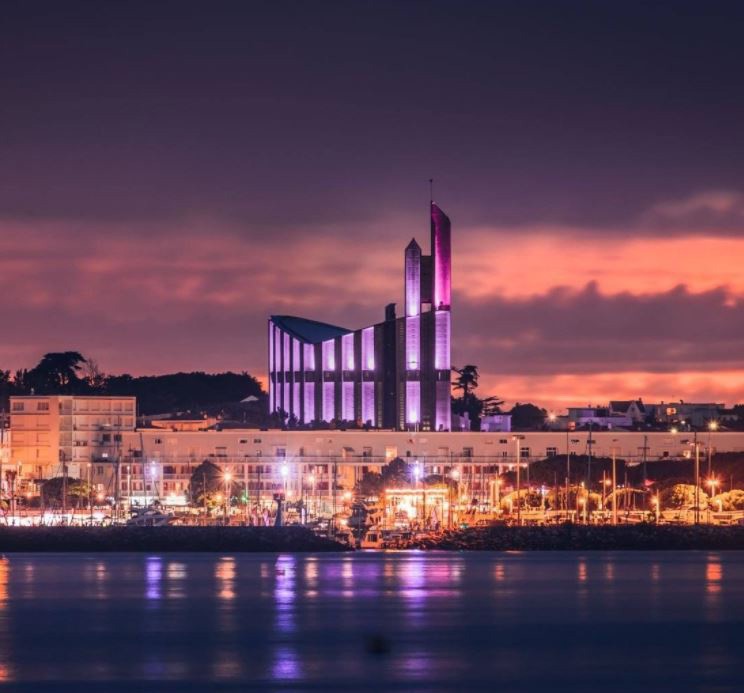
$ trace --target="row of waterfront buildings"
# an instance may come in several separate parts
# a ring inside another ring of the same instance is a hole
[[[687,432],[547,431],[518,433],[372,430],[311,430],[305,431],[242,429],[192,431],[136,426],[136,400],[132,397],[34,396],[12,398],[10,425],[0,436],[0,476],[4,495],[35,495],[46,479],[65,475],[90,481],[95,491],[120,502],[144,504],[156,498],[169,505],[185,504],[192,472],[205,460],[212,461],[247,488],[249,497],[270,503],[274,493],[330,495],[350,490],[366,471],[377,471],[396,457],[420,465],[421,475],[453,473],[470,482],[472,494],[483,493],[497,475],[514,468],[519,458],[522,465],[570,451],[572,455],[616,456],[632,463],[689,457],[695,440],[704,456],[708,452],[744,452],[744,433],[707,430],[697,434]]]
[[[62,396],[11,397],[10,429],[0,423],[0,496],[36,495],[46,479],[63,476],[89,481],[97,494],[126,503],[146,504],[155,498],[174,505],[185,503],[193,470],[207,459],[218,465],[255,500],[270,501],[275,493],[332,495],[350,491],[366,471],[377,471],[396,457],[418,464],[419,478],[433,473],[465,479],[470,493],[482,495],[498,474],[534,460],[565,454],[608,456],[614,454],[631,462],[689,456],[691,433],[669,431],[649,433],[623,432],[619,429],[643,423],[650,414],[666,423],[684,422],[697,428],[721,416],[720,405],[644,405],[641,401],[613,402],[609,408],[571,408],[565,418],[551,417],[547,427],[566,429],[512,434],[508,415],[489,417],[480,433],[461,432],[467,425],[451,417],[451,223],[441,208],[430,202],[430,255],[425,255],[414,239],[404,251],[404,314],[397,316],[394,303],[387,306],[383,322],[356,331],[294,316],[272,316],[268,326],[269,408],[293,427],[323,422],[341,424],[333,430],[197,430],[182,423],[170,430],[166,421],[152,421],[149,427],[137,426],[137,405],[134,397]],[[708,451],[744,451],[744,434],[709,430],[701,439]],[[341,430],[344,421],[357,425],[357,430]]]

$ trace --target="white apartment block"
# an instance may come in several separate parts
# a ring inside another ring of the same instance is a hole
[[[10,397],[12,438],[9,465],[16,473],[22,488],[31,489],[43,480],[63,474],[63,464],[67,466],[67,473],[70,477],[83,478],[95,475],[94,464],[106,466],[120,454],[123,433],[134,431],[136,418],[136,399],[131,397],[73,396],[72,395]]]

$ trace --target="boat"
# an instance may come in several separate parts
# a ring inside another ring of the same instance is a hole
[[[171,514],[165,514],[157,510],[146,510],[135,515],[127,521],[126,525],[132,527],[158,527],[167,526],[173,518]]]

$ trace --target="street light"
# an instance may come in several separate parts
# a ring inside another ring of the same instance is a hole
[[[223,477],[225,485],[225,503],[224,512],[225,520],[227,523],[228,513],[228,508],[230,500],[230,484],[232,480],[232,473],[229,471],[225,471]]]
[[[713,420],[708,423],[707,462],[707,473],[708,477],[711,477],[712,471],[712,454],[711,437],[711,433],[718,430],[718,422],[715,420]]]
[[[526,437],[523,435],[515,435],[511,438],[515,441],[516,447],[516,465],[517,501],[517,522],[518,526],[521,526],[521,504],[520,500],[521,482],[521,441]]]
[[[711,502],[715,493],[715,489],[718,484],[718,479],[710,477],[706,482],[710,489]],[[710,504],[708,507],[708,521],[710,524]],[[721,500],[722,499],[718,499],[719,506],[722,505]]]

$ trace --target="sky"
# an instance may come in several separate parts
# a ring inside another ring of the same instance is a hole
[[[413,235],[428,249],[428,178],[434,178],[434,198],[453,220],[453,364],[478,364],[482,393],[554,408],[624,399],[744,402],[744,43],[744,5],[731,2],[477,2],[473,1],[271,2],[29,2],[6,0],[0,25],[0,369],[31,367],[44,352],[73,349],[95,358],[107,373],[151,374],[185,370],[244,370],[265,379],[267,316],[290,313],[355,328],[381,321],[385,303],[402,300],[403,249]]]

